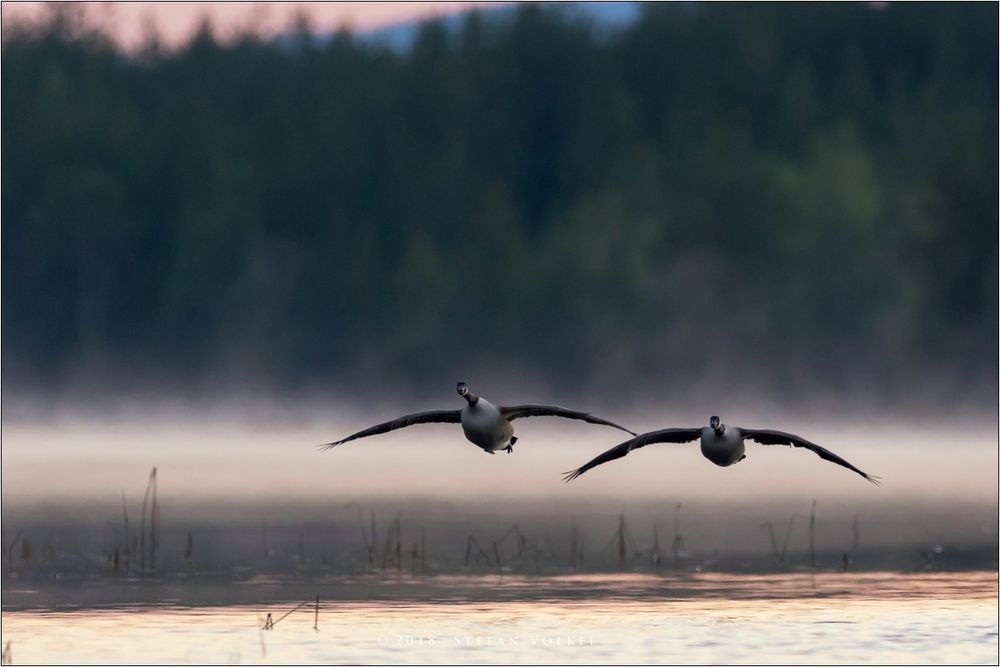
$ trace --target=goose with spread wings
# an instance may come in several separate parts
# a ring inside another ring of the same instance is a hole
[[[783,445],[808,449],[823,459],[844,467],[877,485],[880,479],[866,473],[832,452],[799,436],[775,430],[728,427],[721,422],[718,416],[711,416],[708,427],[698,428],[667,428],[642,434],[606,451],[581,467],[566,474],[564,480],[568,482],[599,465],[625,456],[633,450],[655,443],[686,443],[701,439],[701,453],[714,464],[724,467],[730,466],[746,458],[744,440],[748,439],[764,445]]]
[[[497,406],[471,392],[465,382],[458,382],[457,391],[468,403],[460,410],[423,412],[407,415],[371,427],[331,443],[320,445],[321,449],[330,449],[349,441],[383,433],[417,424],[430,423],[461,423],[466,438],[487,453],[493,454],[500,449],[511,453],[517,440],[511,421],[518,418],[538,416],[553,416],[580,420],[590,423],[613,427],[631,434],[635,433],[617,424],[594,416],[589,413],[579,412],[556,406],[534,404],[510,406]]]

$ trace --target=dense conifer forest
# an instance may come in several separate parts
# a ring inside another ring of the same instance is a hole
[[[72,9],[57,10],[41,26],[5,26],[2,51],[2,241],[3,379],[5,388],[60,386],[71,380],[94,389],[144,381],[187,387],[212,384],[367,391],[482,377],[488,372],[586,391],[628,392],[679,381],[736,376],[762,390],[793,394],[810,387],[893,396],[935,385],[973,391],[995,406],[998,329],[997,4],[680,4],[646,5],[634,25],[610,32],[547,6],[525,5],[497,20],[473,11],[457,30],[430,21],[405,53],[374,45],[346,32],[321,37],[303,28],[278,40],[249,35],[221,41],[207,25],[183,47],[168,50],[152,39],[139,51],[124,53],[105,35],[74,20]]]

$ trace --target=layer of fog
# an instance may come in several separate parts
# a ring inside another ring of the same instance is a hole
[[[728,469],[717,468],[700,455],[697,444],[651,446],[593,470],[570,484],[561,483],[560,473],[575,468],[628,437],[617,430],[568,420],[535,417],[514,422],[519,440],[513,454],[487,455],[465,440],[458,425],[423,425],[345,444],[331,451],[318,451],[317,446],[408,410],[381,402],[361,411],[333,405],[323,410],[284,410],[253,403],[229,410],[210,409],[177,411],[170,408],[109,414],[52,413],[43,419],[5,419],[3,427],[3,500],[10,503],[87,499],[117,502],[122,490],[128,497],[141,494],[150,468],[157,466],[163,490],[180,501],[288,501],[313,503],[356,498],[426,498],[507,502],[512,498],[531,501],[623,500],[749,502],[774,499],[850,500],[859,503],[972,501],[996,505],[998,481],[997,420],[932,418],[902,422],[829,414],[824,417],[738,409],[713,411],[729,424],[778,428],[803,435],[884,480],[880,488],[806,450],[748,444],[748,459]],[[599,414],[640,432],[667,426],[695,426],[705,423],[710,413],[600,409]],[[458,406],[459,397],[442,396],[416,399],[408,411]]]

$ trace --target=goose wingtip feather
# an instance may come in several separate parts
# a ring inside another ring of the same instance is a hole
[[[579,468],[574,470],[562,473],[564,482],[567,483],[572,481],[584,473]]]
[[[335,441],[333,442],[316,445],[316,448],[320,451],[327,451],[341,445],[344,441]]]

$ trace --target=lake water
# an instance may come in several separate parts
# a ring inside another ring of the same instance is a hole
[[[42,594],[21,581],[5,585],[2,639],[15,663],[630,663],[998,663],[998,581],[996,572],[906,574],[901,573],[819,573],[738,575],[717,573],[674,575],[588,575],[553,577],[434,577],[396,581],[340,580],[290,586],[288,595],[304,601],[307,589],[320,595],[319,613],[314,601],[281,618],[298,603],[275,601],[276,581],[261,582],[261,603],[218,604],[210,595],[201,606],[182,595],[162,604],[80,604],[88,584],[59,588],[64,605],[33,604]],[[269,613],[276,622],[271,630],[261,629]]]

